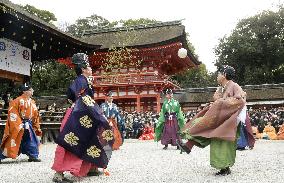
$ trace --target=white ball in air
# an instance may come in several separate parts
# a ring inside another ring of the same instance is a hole
[[[181,58],[185,58],[187,55],[187,50],[183,48],[180,48],[178,51],[178,56]]]

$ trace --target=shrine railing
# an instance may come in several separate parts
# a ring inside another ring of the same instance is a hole
[[[137,74],[124,74],[108,75],[94,76],[94,80],[93,82],[96,86],[98,85],[102,85],[121,84],[138,84],[157,83],[163,83],[168,82],[168,78],[167,77],[163,77],[159,75],[154,73],[149,73],[139,74],[135,73]]]

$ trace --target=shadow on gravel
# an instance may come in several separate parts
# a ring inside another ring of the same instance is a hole
[[[29,160],[16,160],[14,161],[3,161],[0,163],[0,167],[1,165],[10,164],[17,164],[28,163],[32,163],[27,161]]]

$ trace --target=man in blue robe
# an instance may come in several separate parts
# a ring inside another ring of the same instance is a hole
[[[113,103],[113,93],[110,91],[109,91],[106,96],[106,100],[105,102],[101,104],[101,107],[105,116],[106,116],[110,124],[113,128],[114,138],[113,150],[117,150],[122,145],[124,137],[125,125],[124,120],[118,109],[117,105]]]

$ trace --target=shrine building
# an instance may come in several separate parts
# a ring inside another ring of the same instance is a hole
[[[82,52],[88,54],[90,59],[90,63],[94,72],[94,86],[96,90],[96,101],[101,102],[105,100],[105,93],[111,90],[114,94],[114,100],[122,110],[129,111],[159,111],[161,104],[161,93],[164,88],[180,89],[179,85],[169,79],[173,75],[185,71],[200,64],[192,53],[187,44],[185,28],[180,21],[164,22],[129,27],[107,28],[103,29],[86,31],[82,38],[79,39],[61,31],[51,24],[45,22],[39,18],[23,10],[21,6],[14,4],[7,0],[0,0],[0,79],[1,83],[11,83],[11,88],[17,83],[22,83],[30,80],[32,72],[32,67],[35,62],[39,62],[51,59],[60,59],[58,60],[70,66],[71,56],[75,53]],[[104,66],[110,55],[120,49],[130,49],[132,57],[126,61],[126,67],[114,68],[106,70]],[[180,48],[187,49],[187,54],[185,58],[180,58],[177,53]],[[135,66],[135,62],[140,63]]]
[[[89,60],[94,73],[94,86],[96,90],[96,100],[99,104],[105,100],[105,95],[108,91],[112,91],[114,95],[114,102],[124,111],[160,111],[161,103],[161,94],[164,88],[180,89],[179,84],[171,80],[169,76],[185,71],[190,68],[197,67],[200,63],[194,56],[188,46],[186,39],[186,35],[185,28],[180,21],[173,21],[126,27],[112,28],[88,31],[85,32],[83,39],[101,46],[99,50],[89,56]],[[109,59],[116,54],[124,54],[120,52],[116,53],[118,49],[130,49],[132,57],[127,59],[125,67],[113,68],[107,71],[104,66]],[[183,58],[179,58],[178,51],[182,48],[187,49],[187,55]],[[60,61],[66,64],[71,64],[71,58],[67,58]],[[141,62],[137,65],[132,62]]]
[[[84,52],[88,54],[92,53],[101,46],[95,44],[91,44],[86,41],[83,41],[61,31],[53,25],[45,22],[39,18],[25,11],[21,6],[14,4],[7,0],[0,0],[0,79],[1,83],[9,82],[14,83],[22,83],[30,80],[32,65],[36,62],[44,60],[55,59],[71,56],[75,53],[80,52]]]

